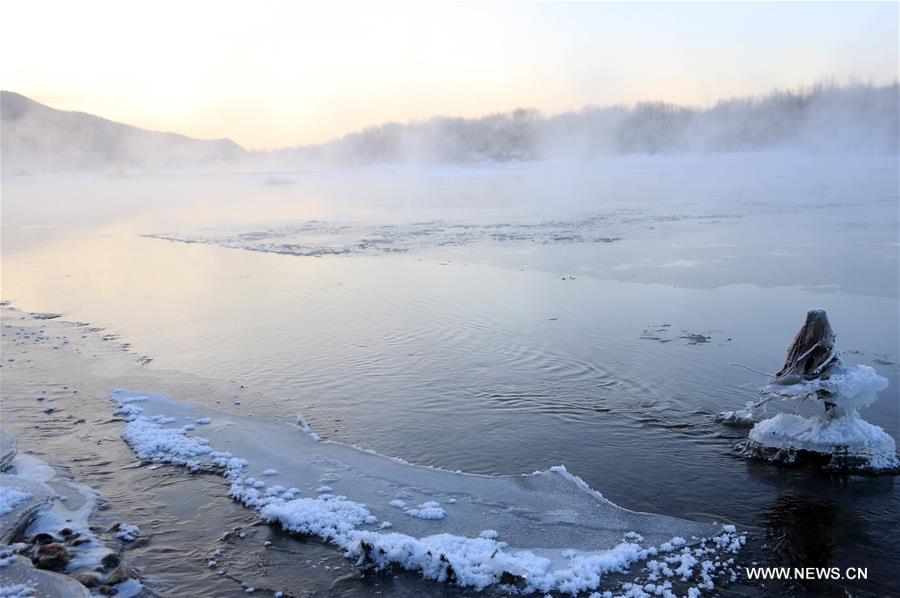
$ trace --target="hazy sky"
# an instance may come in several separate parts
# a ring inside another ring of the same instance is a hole
[[[703,4],[699,3],[390,4],[381,2],[313,4],[257,1],[47,2],[33,1],[5,2],[0,10],[0,86],[59,108],[82,110],[140,126],[202,137],[229,137],[248,147],[268,148],[317,142],[383,121],[422,118],[438,114],[473,116],[528,105],[548,112],[648,99],[703,105],[722,97],[766,92],[772,88],[808,84],[826,77],[890,82],[898,78],[898,3]]]

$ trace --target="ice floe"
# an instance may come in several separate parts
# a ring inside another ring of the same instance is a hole
[[[191,235],[172,233],[145,235],[150,238],[185,243],[213,244],[228,248],[302,256],[327,256],[372,255],[406,253],[431,247],[461,246],[477,243],[507,243],[551,245],[581,243],[606,244],[620,241],[621,237],[611,233],[611,227],[620,228],[625,222],[613,222],[610,214],[596,215],[565,221],[556,220],[530,223],[482,223],[451,221],[439,221],[398,224],[369,225],[315,221],[300,222],[263,230],[226,232],[216,235]]]

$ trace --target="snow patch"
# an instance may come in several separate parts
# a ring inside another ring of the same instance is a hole
[[[439,503],[434,501],[428,501],[421,504],[416,508],[405,509],[405,513],[410,516],[421,519],[432,520],[440,520],[445,518],[445,511],[441,508]]]
[[[115,534],[116,538],[123,540],[125,542],[131,542],[138,538],[140,534],[140,529],[138,526],[129,524],[121,524],[118,530]]]

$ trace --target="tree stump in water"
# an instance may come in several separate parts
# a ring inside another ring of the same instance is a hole
[[[813,309],[808,312],[805,323],[796,335],[794,340],[788,349],[787,356],[781,370],[776,374],[774,384],[785,385],[791,385],[803,381],[826,376],[829,370],[842,364],[840,354],[835,345],[835,336],[824,309]]]
[[[835,343],[835,336],[824,309],[809,310],[804,324],[789,347],[783,367],[762,391],[765,399],[738,412],[727,412],[747,421],[753,419],[754,411],[773,398],[804,400],[813,397],[824,401],[825,412],[808,418],[796,414],[782,413],[756,423],[750,431],[747,440],[737,446],[743,455],[784,464],[808,464],[831,470],[867,473],[898,473],[900,466],[893,438],[882,429],[867,422],[859,416],[858,410],[875,402],[878,392],[887,387],[888,381],[868,366],[845,367]]]

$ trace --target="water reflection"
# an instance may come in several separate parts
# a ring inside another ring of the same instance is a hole
[[[845,527],[836,525],[839,515],[839,508],[832,502],[819,500],[807,495],[784,495],[777,498],[770,509],[763,514],[762,521],[765,527],[767,544],[777,558],[783,559],[786,564],[793,567],[825,567],[831,564],[834,545],[846,539],[837,537]],[[854,523],[858,525],[864,522],[857,519]]]
[[[839,595],[895,586],[894,572],[900,557],[896,550],[898,494],[893,476],[864,477],[852,475],[833,475],[810,468],[792,468],[763,463],[748,463],[747,470],[751,484],[745,488],[749,501],[758,505],[758,512],[749,515],[760,528],[754,556],[764,566],[831,568],[866,567],[868,571],[868,580],[794,580],[780,583],[786,591],[813,592],[817,595]],[[766,487],[771,488],[779,494],[774,500],[752,499],[751,495]]]

